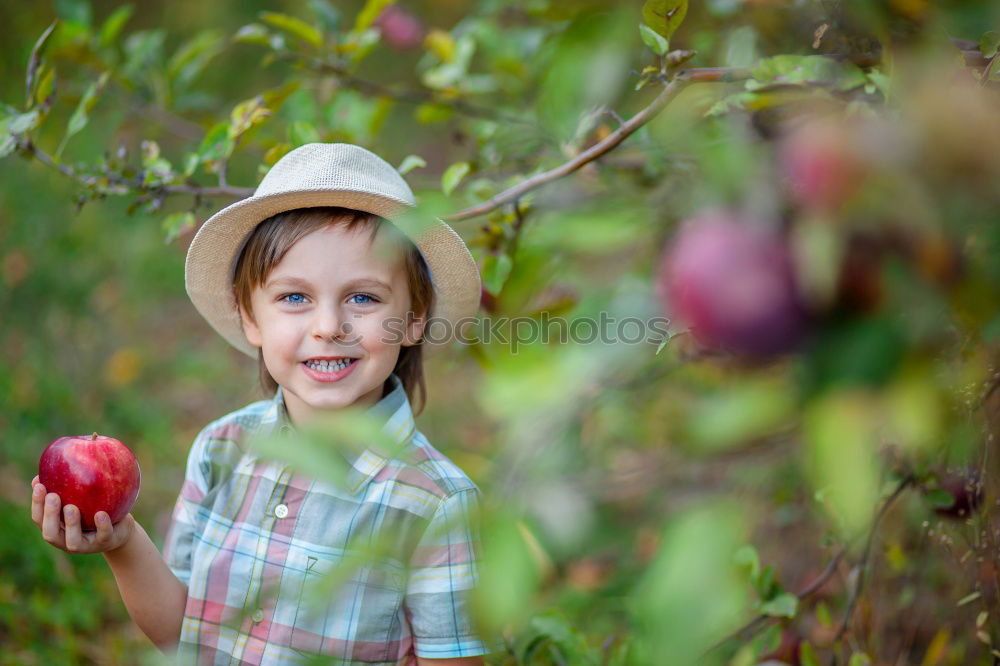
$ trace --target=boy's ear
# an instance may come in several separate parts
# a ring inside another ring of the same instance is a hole
[[[409,321],[405,329],[403,342],[400,344],[403,346],[412,346],[418,343],[423,335],[426,324],[426,319],[425,312],[418,315],[408,311],[407,316]]]
[[[252,314],[244,311],[241,307],[237,306],[241,318],[243,331],[250,344],[258,348],[262,346],[262,342],[259,328],[253,318]]]

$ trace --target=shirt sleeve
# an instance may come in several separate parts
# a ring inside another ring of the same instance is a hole
[[[197,524],[198,506],[209,490],[211,475],[211,463],[207,456],[209,439],[207,427],[196,438],[188,454],[185,476],[181,489],[173,509],[170,525],[164,542],[163,559],[172,571],[186,586],[190,582],[191,562],[195,535],[198,529]]]
[[[470,593],[477,583],[480,549],[478,520],[480,497],[478,488],[468,488],[454,493],[443,499],[418,543],[411,559],[405,602],[408,612],[417,656],[428,658],[453,658],[487,654],[493,650],[475,632],[471,616]]]

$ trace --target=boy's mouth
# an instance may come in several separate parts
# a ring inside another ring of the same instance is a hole
[[[316,371],[328,373],[341,371],[357,361],[358,359],[350,357],[323,357],[310,359],[304,362],[304,365]]]

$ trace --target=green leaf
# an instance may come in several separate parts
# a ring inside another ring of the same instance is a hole
[[[404,175],[415,168],[419,168],[426,167],[426,161],[417,155],[411,154],[406,157],[397,169],[400,174]]]
[[[26,73],[26,102],[30,107],[33,97],[35,78],[38,70],[42,63],[41,58],[48,40],[59,22],[56,18],[47,28],[35,43],[32,49]]]
[[[290,142],[294,146],[300,146],[309,143],[316,143],[321,141],[320,135],[317,129],[310,123],[305,121],[295,121],[289,127],[288,133]]]
[[[955,503],[955,499],[952,494],[941,488],[934,488],[925,493],[924,497],[933,508],[946,508],[950,507]]]
[[[162,228],[165,234],[165,243],[169,243],[176,239],[180,234],[194,226],[196,221],[195,213],[189,211],[174,213],[166,217],[162,224]]]
[[[70,23],[75,23],[79,25],[89,27],[92,23],[92,8],[89,0],[55,0],[55,10],[58,17]]]
[[[756,583],[760,574],[760,562],[758,553],[755,547],[749,544],[745,544],[738,549],[734,555],[734,562],[739,566],[746,569],[750,582],[756,586]]]
[[[979,44],[982,55],[986,58],[993,58],[1000,50],[1000,31],[988,31],[981,36]]]
[[[66,133],[56,153],[56,159],[60,157],[68,140],[80,131],[88,124],[89,114],[106,86],[110,76],[110,72],[104,71],[96,82],[91,83],[85,91],[68,123]]]
[[[259,14],[261,20],[294,36],[318,48],[323,46],[323,38],[319,29],[295,17],[280,13],[264,11]]]
[[[234,107],[230,115],[230,122],[228,130],[228,138],[234,141],[252,128],[263,122],[274,113],[264,105],[263,95],[258,95],[239,103]]]
[[[956,606],[960,607],[972,602],[980,598],[982,592],[976,591],[969,594],[964,597],[957,602]]]
[[[320,19],[328,31],[336,31],[339,26],[341,17],[341,13],[339,9],[327,0],[309,0],[308,4],[313,13]]]
[[[513,265],[512,258],[505,253],[497,254],[491,254],[486,255],[484,260],[482,272],[482,279],[485,289],[491,294],[495,296],[499,295],[510,274]]]
[[[669,40],[685,18],[688,6],[687,0],[647,0],[643,6],[642,11],[643,20],[650,28],[663,37]]]
[[[471,168],[469,162],[455,162],[447,168],[443,174],[441,179],[442,189],[445,195],[450,195],[460,182],[469,172]]]
[[[0,136],[0,158],[5,157],[15,150],[16,146],[16,141],[12,135],[4,134]]]
[[[251,43],[269,47],[271,46],[271,34],[264,25],[256,23],[252,23],[243,26],[236,32],[232,39],[234,42],[245,43]]]
[[[645,24],[640,24],[639,27],[642,40],[653,52],[659,55],[664,55],[669,49],[669,40],[661,35]]]
[[[801,666],[820,666],[820,663],[811,644],[807,641],[803,641],[800,645],[800,656]]]
[[[858,652],[853,653],[848,662],[848,666],[871,666],[872,662],[870,658],[864,653]]]
[[[415,117],[418,122],[422,124],[432,124],[445,121],[453,115],[453,109],[448,105],[430,102],[426,102],[418,106],[415,111]]]
[[[353,31],[359,33],[367,29],[377,18],[382,11],[388,6],[393,4],[394,0],[367,0],[364,6],[357,16]]]
[[[780,594],[774,598],[762,604],[760,609],[762,613],[772,617],[786,617],[791,618],[795,617],[797,611],[798,599],[795,595],[786,592]]]
[[[55,88],[56,73],[54,68],[47,65],[43,64],[41,69],[43,73],[40,78],[39,83],[35,92],[35,104],[45,104],[50,98],[54,92]]]
[[[113,43],[133,13],[134,9],[133,5],[123,5],[110,14],[100,28],[98,41],[100,46],[107,47]]]
[[[0,128],[5,132],[12,134],[23,134],[36,128],[39,125],[41,118],[39,109],[33,109],[29,111],[21,114],[16,114],[3,120]]]
[[[211,60],[221,53],[224,48],[222,34],[216,30],[210,29],[201,32],[181,45],[167,63],[166,72],[168,77],[180,87],[186,87],[201,73]]]
[[[221,159],[229,155],[232,150],[232,141],[228,135],[229,127],[228,123],[223,122],[215,125],[211,128],[204,138],[197,152],[201,161],[206,162]]]

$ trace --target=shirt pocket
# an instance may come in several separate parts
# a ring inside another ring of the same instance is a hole
[[[295,604],[291,641],[293,649],[308,654],[323,654],[361,661],[391,661],[389,642],[400,636],[401,608],[406,583],[404,570],[390,565],[367,562],[360,566],[343,564],[343,558],[314,553],[304,555],[304,572],[299,582],[300,588]]]

